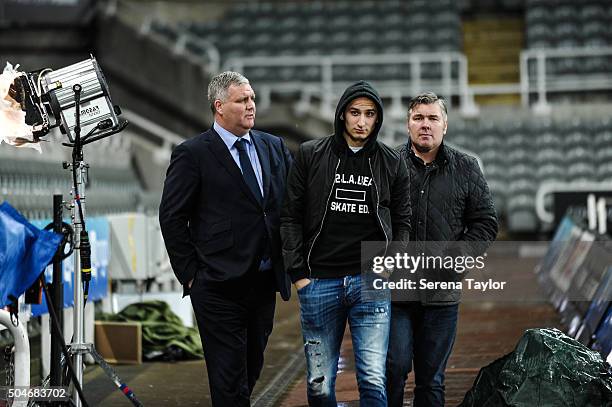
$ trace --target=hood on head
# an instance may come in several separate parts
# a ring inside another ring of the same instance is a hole
[[[363,149],[369,149],[374,144],[383,121],[383,106],[382,101],[378,93],[368,81],[361,80],[349,86],[344,92],[339,101],[335,112],[334,131],[336,144],[345,150],[349,147],[344,138],[345,123],[340,118],[343,113],[350,102],[360,97],[366,97],[373,101],[377,107],[378,113],[377,121]]]

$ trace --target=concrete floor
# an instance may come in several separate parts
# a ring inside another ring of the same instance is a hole
[[[132,389],[139,400],[146,406],[211,406],[207,376],[203,360],[171,363],[163,362],[147,362],[140,365],[117,365],[113,366],[121,379]],[[266,349],[265,364],[261,377],[256,386],[252,399],[255,405],[267,405],[268,397],[264,397],[263,391],[268,394],[277,390],[269,388],[269,384],[277,382],[284,377],[276,377],[279,370],[284,376],[292,374],[289,363],[296,359],[296,353],[303,359],[301,333],[299,325],[299,306],[297,302],[297,296],[293,295],[289,302],[284,302],[278,297],[274,329]],[[84,390],[89,406],[111,407],[132,405],[106,376],[99,366],[88,366],[84,374]],[[299,370],[298,375],[304,375]]]
[[[481,367],[485,366],[507,353],[511,352],[526,329],[540,327],[560,327],[559,319],[554,309],[548,304],[519,304],[469,303],[461,305],[458,326],[458,333],[453,352],[446,370],[446,406],[457,406],[471,387]],[[359,406],[359,397],[355,375],[354,359],[349,331],[345,335],[341,352],[342,365],[336,383],[336,393],[339,407]],[[304,407],[308,405],[306,397],[306,382],[303,378],[294,384],[280,404],[283,407]],[[414,375],[410,374],[406,387],[404,406],[410,406],[413,395]]]
[[[481,367],[512,351],[525,329],[536,327],[560,327],[559,317],[549,303],[467,301],[461,305],[457,339],[447,370],[447,405],[454,406],[461,402]],[[267,348],[264,370],[252,397],[253,407],[272,406],[294,407],[307,405],[305,383],[304,360],[297,297],[294,293],[290,302],[278,301],[274,329]],[[115,366],[117,373],[131,387],[138,398],[146,406],[211,406],[206,375],[203,360],[189,362],[167,363],[159,362],[128,366]],[[130,406],[130,402],[117,390],[98,366],[87,368],[84,376],[86,397],[91,406]],[[359,397],[355,377],[352,345],[348,334],[344,340],[341,353],[343,366],[337,378],[337,396],[340,406],[359,406]],[[524,290],[537,289],[536,276],[529,272],[518,279],[519,286]],[[406,406],[410,405],[414,375],[410,375],[406,390]],[[531,271],[536,261],[530,260],[519,266]]]

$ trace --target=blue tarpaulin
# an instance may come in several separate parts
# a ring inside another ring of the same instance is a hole
[[[101,217],[90,217],[87,221],[87,228],[89,232],[92,252],[91,257],[92,270],[88,301],[96,301],[106,297],[108,285],[109,244],[110,226],[107,218]],[[74,275],[74,253],[73,253],[62,262],[63,293],[63,300],[64,308],[68,308],[74,305],[73,289]],[[45,314],[48,312],[45,296],[43,296],[41,304],[31,304],[31,312],[33,317]],[[52,283],[53,268],[50,264],[45,271],[45,278],[47,283]],[[32,224],[39,227],[43,227],[52,221],[47,219],[45,220],[33,220]]]
[[[32,285],[51,261],[61,242],[62,236],[54,232],[41,230],[29,223],[27,219],[5,201],[0,206],[0,308],[10,304],[9,296],[19,297]]]

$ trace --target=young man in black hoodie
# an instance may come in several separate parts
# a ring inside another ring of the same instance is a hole
[[[390,317],[389,297],[370,299],[362,295],[361,241],[408,241],[410,225],[409,186],[406,166],[396,152],[376,140],[383,120],[383,108],[381,98],[369,83],[360,81],[347,88],[336,107],[334,135],[302,144],[288,177],[287,190],[281,215],[281,233],[285,266],[298,291],[308,373],[307,393],[310,406],[336,406],[335,384],[340,348],[347,320],[351,331],[361,406],[387,406],[385,369]]]

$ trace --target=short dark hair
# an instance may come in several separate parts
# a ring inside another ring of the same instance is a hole
[[[440,106],[445,122],[447,119],[447,108],[446,103],[444,99],[439,97],[433,92],[424,92],[415,96],[410,100],[407,113],[409,119],[412,110],[415,106],[423,104],[429,105],[430,104],[436,103]]]

